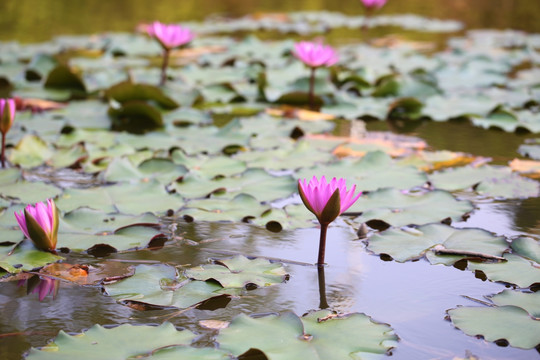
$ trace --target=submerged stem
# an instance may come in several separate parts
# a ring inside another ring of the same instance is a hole
[[[163,58],[161,70],[161,75],[160,86],[166,85],[165,84],[167,77],[166,73],[168,65],[169,59],[170,50],[168,49],[164,49],[163,54]]]
[[[4,133],[2,133],[2,140],[1,149],[0,160],[2,168],[5,168],[5,146],[6,134]]]
[[[311,73],[309,87],[309,104],[310,110],[315,110],[314,99],[314,91],[315,77],[315,73],[316,67],[311,67]]]
[[[324,265],[325,252],[326,240],[327,229],[329,224],[325,223],[321,223],[320,239],[319,248],[318,260],[317,265],[320,267]]]

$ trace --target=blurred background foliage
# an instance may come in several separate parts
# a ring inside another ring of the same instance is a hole
[[[56,0],[52,1],[34,0],[1,0],[0,5],[0,40],[15,40],[23,42],[45,41],[56,35],[85,34],[108,31],[132,31],[138,23],[159,20],[163,22],[174,22],[205,19],[210,15],[221,15],[227,17],[238,17],[248,14],[318,10],[338,11],[351,15],[362,15],[363,9],[359,0],[215,0],[116,0],[112,1],[94,0]],[[494,28],[503,29],[510,28],[532,32],[540,32],[540,23],[537,18],[540,13],[540,1],[534,0],[389,0],[387,5],[381,10],[380,14],[399,14],[410,13],[443,19],[453,19],[463,21],[467,28]]]

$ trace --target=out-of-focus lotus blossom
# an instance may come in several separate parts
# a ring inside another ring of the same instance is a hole
[[[10,129],[13,123],[15,118],[16,108],[16,104],[15,99],[7,98],[9,99],[0,99],[0,131],[2,139],[0,158],[0,160],[2,167],[5,167],[5,150],[6,134]]]
[[[355,195],[356,186],[354,184],[351,189],[347,191],[346,180],[342,178],[339,179],[333,178],[329,183],[323,175],[320,181],[314,176],[308,183],[306,179],[298,181],[298,189],[301,199],[308,210],[315,214],[321,226],[321,233],[319,251],[318,265],[324,264],[324,260],[327,226],[341,214],[353,205],[356,200],[361,196],[361,192]]]
[[[45,297],[51,294],[53,295],[53,299],[55,298],[58,291],[60,281],[59,280],[46,277],[42,278],[38,276],[34,276],[27,279],[23,279],[18,281],[18,286],[23,286],[27,283],[27,293],[38,293],[39,301],[44,301]]]
[[[310,109],[315,111],[314,96],[315,70],[319,67],[325,66],[328,67],[333,65],[339,60],[336,51],[331,46],[323,44],[319,42],[314,42],[302,41],[294,44],[293,55],[305,64],[311,68],[311,75],[310,77],[308,98]]]
[[[56,247],[59,221],[57,207],[52,199],[48,199],[46,204],[39,202],[34,205],[36,206],[28,205],[19,213],[15,211],[15,216],[18,223],[25,236],[31,240],[38,249],[49,251],[54,251]]]
[[[164,24],[158,21],[156,21],[151,24],[144,27],[148,35],[154,38],[159,42],[163,49],[163,58],[161,70],[161,76],[160,85],[164,85],[166,81],[166,72],[168,64],[170,51],[173,49],[191,42],[194,37],[193,32],[187,28],[174,24]]]
[[[380,8],[385,5],[385,4],[387,0],[361,0],[362,3],[367,9]]]
[[[296,57],[310,67],[315,68],[323,66],[327,66],[328,67],[334,65],[338,61],[338,57],[336,52],[331,46],[316,42],[300,41],[302,42],[295,43],[293,53],[295,57]]]
[[[160,43],[163,48],[170,50],[181,46],[191,42],[194,36],[190,29],[174,24],[164,24],[158,21],[156,21],[151,24],[146,26],[146,31],[148,35],[155,38]]]

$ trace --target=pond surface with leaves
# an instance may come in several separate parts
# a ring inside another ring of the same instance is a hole
[[[362,31],[366,18],[332,12],[298,12],[188,23],[197,36],[189,47],[173,51],[166,86],[158,87],[161,49],[142,33],[61,36],[40,44],[0,43],[0,93],[20,98],[22,108],[7,136],[8,167],[0,170],[0,355],[1,359],[117,359],[140,358],[165,359],[385,359],[537,359],[540,340],[540,197],[540,69],[540,35],[514,31],[483,30],[465,31],[461,22],[408,15],[373,16]],[[297,180],[314,176],[343,177],[365,194],[329,228],[325,268],[315,266],[319,232],[312,214],[305,209],[297,193]],[[330,69],[318,69],[315,81],[317,111],[306,111],[310,71],[291,55],[295,39],[330,36],[346,29],[359,35],[337,46],[340,61]],[[13,212],[53,197],[61,213],[57,255],[35,249],[18,228]],[[421,41],[392,36],[371,36],[377,28],[415,32]],[[444,35],[447,43],[435,45],[422,37],[425,33]]]

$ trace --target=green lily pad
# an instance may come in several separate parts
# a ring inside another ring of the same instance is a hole
[[[115,85],[109,88],[105,93],[108,99],[113,99],[123,104],[127,102],[136,101],[154,101],[162,107],[166,109],[174,109],[178,107],[178,104],[172,99],[163,93],[161,89],[155,86],[146,84],[135,84],[127,81]]]
[[[466,189],[472,186],[488,180],[506,178],[511,174],[511,169],[507,167],[501,167],[487,166],[488,165],[480,167],[467,166],[434,173],[429,175],[429,178],[435,188],[451,191]]]
[[[99,325],[95,325],[81,334],[69,335],[62,330],[52,342],[40,349],[32,348],[25,358],[29,360],[72,359],[88,360],[97,358],[122,359],[135,358],[158,352],[163,349],[180,345],[190,345],[197,335],[188,330],[178,331],[172,324],[167,322],[159,326],[137,326],[126,324],[111,328],[105,328]]]
[[[126,101],[119,106],[110,107],[108,113],[112,121],[112,129],[118,131],[125,131],[136,134],[142,134],[163,127],[163,122],[161,114],[158,109],[150,105],[143,101],[137,100],[130,101]]]
[[[491,301],[498,306],[502,306],[511,305],[519,307],[527,311],[532,317],[540,318],[540,292],[532,293],[527,293],[519,291],[511,290],[505,290],[502,292],[497,294],[490,297]]]
[[[30,240],[24,240],[22,244],[15,245],[15,250],[13,245],[4,246],[0,246],[0,268],[1,268],[10,273],[15,273],[23,271],[27,271],[53,263],[64,258],[47,252],[36,249]],[[3,234],[6,230],[2,229]]]
[[[63,192],[55,186],[39,182],[18,181],[18,182],[6,184],[2,184],[0,191],[1,195],[11,199],[13,202],[26,204],[39,202],[47,199],[48,198],[54,198]]]
[[[378,234],[371,236],[368,241],[368,249],[377,254],[386,254],[391,256],[395,261],[402,262],[421,258],[426,252],[436,245],[441,244],[446,250],[468,251],[495,256],[501,256],[508,247],[504,237],[497,237],[486,231],[481,229],[456,229],[446,225],[440,224],[428,224],[416,228],[390,229]],[[462,257],[452,257],[452,264]],[[430,259],[431,262],[435,262],[435,259]],[[445,254],[438,257],[445,257]]]
[[[166,184],[186,174],[188,170],[183,165],[177,165],[168,159],[162,158],[153,158],[144,161],[137,166],[127,158],[114,158],[109,164],[103,175],[107,181],[118,182],[146,182],[155,180],[161,183]]]
[[[520,307],[512,306],[501,306],[497,307],[462,307],[449,310],[448,313],[454,325],[470,336],[482,335],[487,341],[496,341],[502,339],[506,339],[511,346],[526,349],[531,349],[540,344],[540,321],[532,319],[528,313]]]
[[[235,317],[227,328],[221,330],[217,338],[221,349],[230,351],[233,355],[237,356],[251,349],[257,349],[265,353],[268,359],[277,360],[297,359],[307,357],[314,359],[328,359],[375,358],[384,356],[396,343],[397,337],[388,325],[376,323],[366,315],[357,313],[334,316],[328,311],[320,311],[301,317],[289,312],[278,316],[272,315],[259,318],[253,318],[243,314]]]
[[[251,218],[256,217],[268,210],[268,206],[261,205],[254,197],[248,194],[241,193],[232,198],[213,198],[188,201],[187,206],[180,211],[180,215],[189,217],[197,221],[246,221]]]
[[[329,179],[333,177],[340,178],[345,178],[348,186],[356,185],[356,190],[369,191],[387,187],[394,187],[398,189],[409,189],[416,186],[422,186],[427,180],[426,175],[413,167],[409,166],[402,166],[393,161],[390,156],[380,151],[367,153],[361,160],[345,159],[326,165],[319,165],[312,168],[305,168],[298,171],[294,176],[299,179],[310,179],[314,176],[320,177],[324,175]]]
[[[214,297],[223,296],[222,287],[216,283],[200,281],[188,281],[184,278],[179,276],[176,269],[171,266],[161,264],[159,265],[140,265],[136,267],[135,275],[131,277],[103,287],[107,294],[119,301],[133,301],[157,306],[166,308],[170,307],[183,308],[188,308],[194,306]]]
[[[474,271],[482,271],[490,281],[498,281],[517,285],[521,288],[526,288],[536,284],[540,283],[540,269],[532,263],[532,262],[514,254],[504,254],[504,258],[508,261],[500,263],[486,264],[469,263],[468,269]]]
[[[72,69],[65,65],[59,63],[55,68],[51,70],[46,79],[44,85],[46,88],[61,89],[66,89],[73,90],[81,92],[86,92],[85,85],[79,75],[75,73]]]
[[[212,157],[201,155],[195,157],[191,157],[179,150],[175,150],[172,154],[172,159],[175,164],[179,164],[184,166],[192,173],[202,177],[211,178],[218,176],[228,176],[242,173],[246,168],[246,164],[242,161],[223,156],[216,156]]]
[[[449,218],[456,221],[461,219],[465,214],[473,210],[473,205],[468,201],[458,201],[449,192],[438,190],[413,194],[405,194],[396,189],[390,188],[383,189],[363,195],[346,212],[362,212],[361,216],[354,219],[355,222],[363,223],[372,220],[381,220],[390,225],[397,227],[414,224],[417,225],[440,221],[444,219]]]
[[[513,240],[511,246],[513,251],[524,257],[532,260],[539,264],[540,264],[540,245],[539,241],[529,237],[520,237]]]
[[[151,181],[147,183],[129,184],[125,183],[121,184],[97,188],[85,189],[67,189],[57,201],[58,207],[64,211],[70,211],[82,207],[87,207],[106,212],[113,213],[118,211],[125,214],[141,214],[147,212],[163,212],[169,209],[176,209],[182,207],[184,203],[179,194],[170,194],[166,192],[164,186],[155,181]],[[134,197],[133,194],[139,194]]]
[[[30,168],[38,166],[42,164],[53,156],[54,153],[49,144],[38,137],[34,135],[26,135],[21,140],[9,154],[8,157],[11,163],[19,165],[24,168]]]
[[[526,156],[532,159],[536,160],[540,160],[540,145],[532,144],[522,144],[518,149],[518,151],[521,155]]]
[[[508,199],[536,197],[540,195],[540,183],[534,180],[528,179],[516,174],[512,174],[501,178],[493,178],[482,181],[475,189],[479,194],[492,197]]]
[[[206,281],[212,279],[218,282],[225,288],[243,288],[250,285],[255,285],[259,287],[269,286],[275,284],[283,282],[289,277],[281,263],[273,263],[264,259],[255,258],[250,260],[244,256],[240,255],[229,259],[219,260],[213,260],[211,264],[190,268],[185,271],[184,275],[192,279]]]

